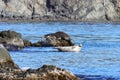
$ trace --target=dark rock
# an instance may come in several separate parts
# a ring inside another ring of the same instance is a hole
[[[11,38],[9,39],[17,37],[21,38],[21,34],[14,31],[8,30],[9,31],[4,31],[0,32],[0,37],[3,38]]]
[[[47,34],[44,36],[45,40],[37,42],[36,44],[38,44],[38,43],[42,45],[43,46],[73,46],[74,44],[71,39],[69,35],[64,32],[59,31],[59,32]]]
[[[20,33],[18,33],[14,31],[9,30],[7,31],[1,31],[0,34],[0,43],[4,45],[8,50],[18,50],[23,48],[24,47],[24,43]]]
[[[40,41],[37,42],[32,44],[32,46],[37,47],[38,47],[42,46]]]
[[[8,50],[21,50],[23,47],[16,45],[10,44],[2,43],[4,47]]]
[[[32,44],[29,40],[24,39],[23,41],[24,43],[24,47],[28,47],[33,45]]]

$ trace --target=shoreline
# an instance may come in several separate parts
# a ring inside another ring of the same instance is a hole
[[[112,21],[100,20],[73,20],[71,19],[67,20],[53,19],[37,19],[39,18],[35,19],[13,19],[3,18],[1,19],[0,17],[0,23],[3,23],[1,22],[6,23],[36,23],[49,22],[47,23],[51,22],[49,23],[56,22],[61,22],[65,23],[63,22],[68,23],[114,23],[112,24],[116,23],[114,24],[120,24],[120,20],[116,21]]]

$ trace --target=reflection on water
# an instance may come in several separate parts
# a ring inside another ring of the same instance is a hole
[[[11,29],[9,30],[14,30],[21,33],[22,34],[24,38],[28,39],[33,42],[35,42],[41,39],[42,36],[48,33],[52,33],[58,31],[64,31],[69,34],[75,43],[76,45],[80,43],[84,44],[83,45],[82,50],[81,52],[59,52],[55,49],[51,47],[46,47],[48,48],[42,47],[35,47],[26,48],[20,51],[10,51],[11,55],[15,62],[16,63],[21,67],[27,67],[36,68],[40,67],[44,64],[51,64],[56,65],[59,67],[69,70],[78,75],[91,75],[87,77],[95,76],[95,75],[107,77],[120,78],[120,55],[119,57],[120,51],[120,24],[116,24],[108,23],[107,24],[101,23],[95,23],[97,24],[89,23],[44,23],[25,23],[13,24],[9,24],[1,23],[0,26],[0,31]]]

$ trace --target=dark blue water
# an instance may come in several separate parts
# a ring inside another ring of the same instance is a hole
[[[21,67],[39,68],[40,67],[44,64],[50,64],[55,65],[59,67],[64,68],[78,75],[89,75],[93,76],[96,75],[105,77],[120,78],[120,24],[104,23],[60,23],[56,22],[54,23],[14,23],[8,24],[4,23],[0,23],[0,31],[5,30],[13,30],[18,32],[22,34],[23,38],[27,39],[33,42],[33,43],[36,42],[41,39],[42,36],[46,34],[51,33],[58,31],[63,31],[70,35],[76,45],[80,43],[83,43],[83,46],[81,52],[59,52],[51,47],[46,47],[48,48],[42,47],[34,47],[26,48],[20,51],[10,51],[10,53],[12,57],[16,64],[17,64]]]

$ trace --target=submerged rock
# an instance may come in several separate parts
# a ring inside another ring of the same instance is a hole
[[[46,38],[42,41],[40,41],[36,43],[35,44],[39,46],[39,45],[42,46],[73,46],[74,44],[71,39],[69,35],[64,32],[59,31],[59,32],[47,34],[43,37]]]

